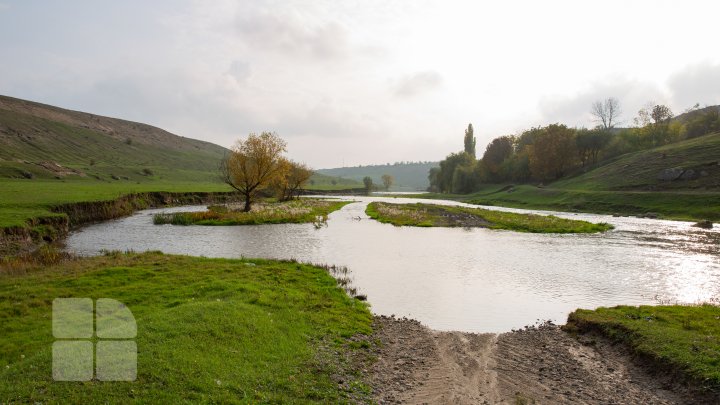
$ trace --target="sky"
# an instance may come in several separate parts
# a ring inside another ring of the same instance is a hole
[[[639,109],[651,103],[666,104],[677,114],[695,105],[720,105],[720,55],[716,30],[720,1],[491,1],[416,0],[194,1],[190,0],[116,1],[92,0],[0,0],[0,94],[154,125],[183,136],[205,140],[227,147],[252,132],[275,131],[288,142],[288,156],[316,169],[404,161],[435,161],[462,149],[464,129],[472,122],[480,156],[491,139],[549,123],[594,127],[590,111],[591,102],[613,96],[621,102],[621,122],[629,126]]]

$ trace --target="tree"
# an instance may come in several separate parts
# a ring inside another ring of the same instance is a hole
[[[596,164],[598,158],[599,152],[606,147],[611,138],[611,134],[607,131],[598,128],[592,130],[582,129],[577,132],[576,139],[576,143],[578,154],[583,168],[589,163]]]
[[[438,191],[445,193],[453,192],[453,182],[455,170],[460,166],[472,166],[475,161],[474,157],[464,151],[457,153],[452,153],[446,157],[446,159],[440,162],[440,169],[437,181]]]
[[[452,192],[455,193],[466,194],[474,191],[477,187],[478,179],[475,172],[475,165],[479,163],[476,161],[468,164],[463,164],[456,167],[453,173],[452,184]]]
[[[428,180],[430,185],[427,191],[432,192],[441,192],[440,186],[441,172],[440,167],[432,167],[429,171],[428,176]]]
[[[601,101],[599,100],[594,102],[591,107],[591,113],[596,119],[596,123],[597,121],[604,130],[614,128],[621,113],[620,104],[617,98],[611,97]]]
[[[474,158],[476,155],[476,138],[474,137],[474,133],[472,124],[470,123],[465,131],[464,142],[464,151],[470,155]]]
[[[576,152],[575,131],[563,125],[557,124],[553,124],[544,128],[544,131],[537,136],[534,143],[530,148],[529,159],[530,169],[534,177],[540,180],[553,180],[562,177],[574,164],[576,157]]]
[[[366,175],[363,179],[363,181],[365,188],[366,192],[369,193],[372,189],[373,185],[373,181],[371,177],[367,176]]]
[[[650,116],[653,120],[655,125],[657,125],[669,120],[673,117],[673,114],[669,107],[662,105],[655,105],[652,109]]]
[[[276,179],[275,186],[278,196],[281,201],[286,201],[294,198],[298,196],[301,189],[310,179],[313,173],[313,172],[307,165],[284,159],[284,174]]]
[[[502,163],[512,155],[514,147],[514,137],[510,136],[504,136],[493,139],[488,145],[482,158],[483,161],[490,172],[495,175],[499,173]]]
[[[238,140],[231,150],[221,162],[219,170],[222,180],[243,195],[245,199],[244,211],[249,212],[253,201],[259,190],[270,185],[287,170],[287,161],[282,157],[282,153],[286,151],[286,143],[276,133],[262,132],[259,136],[251,132],[246,140]]]
[[[664,105],[649,103],[650,104],[638,111],[638,117],[634,119],[635,123],[638,128],[637,133],[641,143],[645,144],[649,144],[654,147],[655,145],[666,143],[671,136],[669,129],[670,120],[672,119],[673,114],[669,107]]]
[[[391,186],[392,185],[394,180],[393,176],[387,174],[383,174],[381,178],[386,191],[388,191]]]

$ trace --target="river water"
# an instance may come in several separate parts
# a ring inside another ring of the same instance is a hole
[[[435,329],[477,332],[502,332],[547,319],[562,323],[573,309],[624,304],[656,304],[660,302],[710,302],[720,297],[720,231],[691,227],[693,223],[586,214],[553,213],[558,216],[613,224],[616,229],[602,234],[582,235],[532,234],[484,229],[396,227],[371,220],[363,213],[367,203],[373,201],[406,203],[424,200],[396,199],[389,197],[347,197],[357,201],[330,215],[327,226],[317,230],[312,224],[292,224],[226,227],[153,225],[151,215],[161,212],[205,210],[204,206],[146,210],[129,217],[88,226],[73,233],[67,238],[67,249],[82,255],[94,255],[103,250],[159,250],[168,253],[215,257],[254,257],[287,259],[347,266],[360,293],[367,294],[373,313],[412,317]],[[464,205],[449,201],[431,201],[437,204]],[[492,208],[520,212],[550,212]]]

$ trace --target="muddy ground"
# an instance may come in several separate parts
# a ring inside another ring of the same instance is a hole
[[[498,335],[433,331],[414,320],[380,316],[375,319],[375,339],[381,343],[375,348],[377,360],[372,366],[370,382],[375,400],[382,404],[400,403],[407,404],[669,404],[691,404],[718,403],[693,391],[662,375],[653,375],[620,346],[614,345],[598,336],[573,337],[550,323]]]

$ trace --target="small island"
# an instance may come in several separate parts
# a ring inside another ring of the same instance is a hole
[[[351,201],[320,200],[316,199],[300,199],[287,201],[258,203],[254,205],[250,211],[245,211],[242,205],[229,204],[209,206],[207,211],[193,212],[162,213],[154,215],[153,222],[157,225],[163,224],[182,225],[247,225],[293,223],[307,223],[324,224],[327,220],[327,216],[332,212],[338,210]]]
[[[603,232],[614,228],[611,224],[604,223],[595,224],[585,221],[565,219],[550,215],[523,214],[483,209],[420,203],[412,204],[394,204],[378,202],[372,202],[367,207],[366,214],[379,222],[392,224],[396,226],[441,227],[477,227],[508,230],[533,233],[590,233]]]

